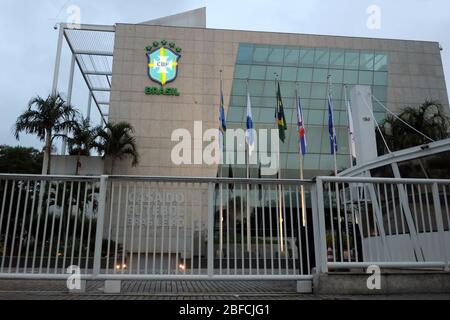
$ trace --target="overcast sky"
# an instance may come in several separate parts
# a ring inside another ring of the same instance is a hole
[[[213,28],[236,29],[336,35],[439,41],[444,49],[442,53],[446,77],[450,76],[450,1],[446,0],[273,0],[237,0],[217,1],[177,0],[171,1],[145,0],[0,0],[0,144],[33,146],[41,149],[42,144],[33,137],[23,135],[18,143],[12,135],[12,127],[18,115],[25,109],[30,98],[36,95],[46,96],[50,94],[56,50],[57,32],[52,27],[58,22],[66,22],[70,15],[67,11],[68,6],[77,5],[81,10],[81,23],[92,24],[136,23],[205,6],[207,7],[207,26]],[[75,82],[73,103],[83,112],[86,108],[88,93],[78,73]],[[372,5],[377,5],[381,11],[381,29],[372,29],[367,27],[367,8]],[[69,66],[68,51],[64,50],[65,57],[62,61],[59,91],[66,92]]]

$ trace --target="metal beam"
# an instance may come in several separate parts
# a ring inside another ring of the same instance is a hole
[[[70,69],[69,80],[67,97],[67,101],[68,105],[71,105],[72,100],[73,84],[74,79],[75,63],[75,55],[72,54]],[[66,155],[67,138],[63,137],[62,141],[61,150],[61,155]],[[67,126],[64,130],[64,133],[67,137],[68,131]]]
[[[104,123],[106,124],[108,123],[105,118],[101,109],[94,94],[92,93],[93,91],[91,87],[90,88],[90,83],[88,78],[86,74],[83,73],[85,72],[81,72],[82,75],[88,88],[92,95],[92,97],[95,103]],[[64,31],[63,33],[65,38],[70,49],[72,53],[74,53],[74,49],[72,44],[68,38],[67,34]],[[75,59],[78,66],[80,70],[83,70],[82,66],[77,56],[75,54]]]
[[[113,52],[107,51],[102,51],[84,50],[78,50],[73,52],[75,53],[73,54],[80,55],[86,55],[103,56],[113,56]]]
[[[107,76],[112,76],[112,72],[106,71],[84,71],[85,74],[90,75]]]
[[[77,28],[70,27],[71,25],[72,24],[63,23],[59,24],[64,28],[62,29],[71,30],[91,31],[108,32],[114,32],[116,31],[116,27],[112,25],[99,25],[85,24],[81,24],[77,26]]]
[[[378,157],[377,159],[366,164],[356,166],[348,169],[340,173],[339,172],[339,176],[353,176],[360,175],[366,171],[385,166],[390,165],[395,162],[399,163],[410,160],[429,156],[440,153],[450,151],[450,139],[446,139],[427,144],[402,150],[398,151]]]
[[[109,92],[112,90],[109,88],[91,88],[91,91],[104,92]]]

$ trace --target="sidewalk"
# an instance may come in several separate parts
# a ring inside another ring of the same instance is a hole
[[[326,295],[300,294],[296,293],[296,283],[292,281],[123,281],[121,294],[103,294],[103,281],[88,281],[85,293],[76,294],[67,292],[65,281],[31,280],[0,280],[0,300],[12,300],[16,299],[25,300],[339,300],[378,299],[400,299],[404,300],[413,299],[429,299],[450,300],[450,294],[416,295],[412,294],[392,295],[388,296],[380,295],[365,296],[347,295]]]

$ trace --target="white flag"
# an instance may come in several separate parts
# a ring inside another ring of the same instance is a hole
[[[352,115],[350,101],[347,101],[347,105],[348,121],[348,130],[350,143],[349,143],[351,155],[355,158],[356,158],[356,150],[354,134],[354,129]]]

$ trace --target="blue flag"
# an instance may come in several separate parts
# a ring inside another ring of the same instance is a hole
[[[248,92],[247,94],[247,106],[246,123],[246,127],[247,129],[245,134],[246,138],[246,141],[248,145],[249,151],[249,155],[251,155],[254,149],[254,137],[253,128],[254,130],[253,122],[251,104],[250,94]]]
[[[338,150],[337,139],[335,130],[334,126],[333,111],[333,106],[330,93],[329,95],[328,93],[328,127],[329,131],[330,147],[330,152],[333,156]]]
[[[223,156],[222,153],[223,153],[225,141],[224,140],[224,134],[227,128],[225,113],[224,108],[224,101],[222,85],[222,80],[221,83],[220,101],[219,114],[219,121],[220,125],[219,132],[219,147],[221,152],[221,156]]]

